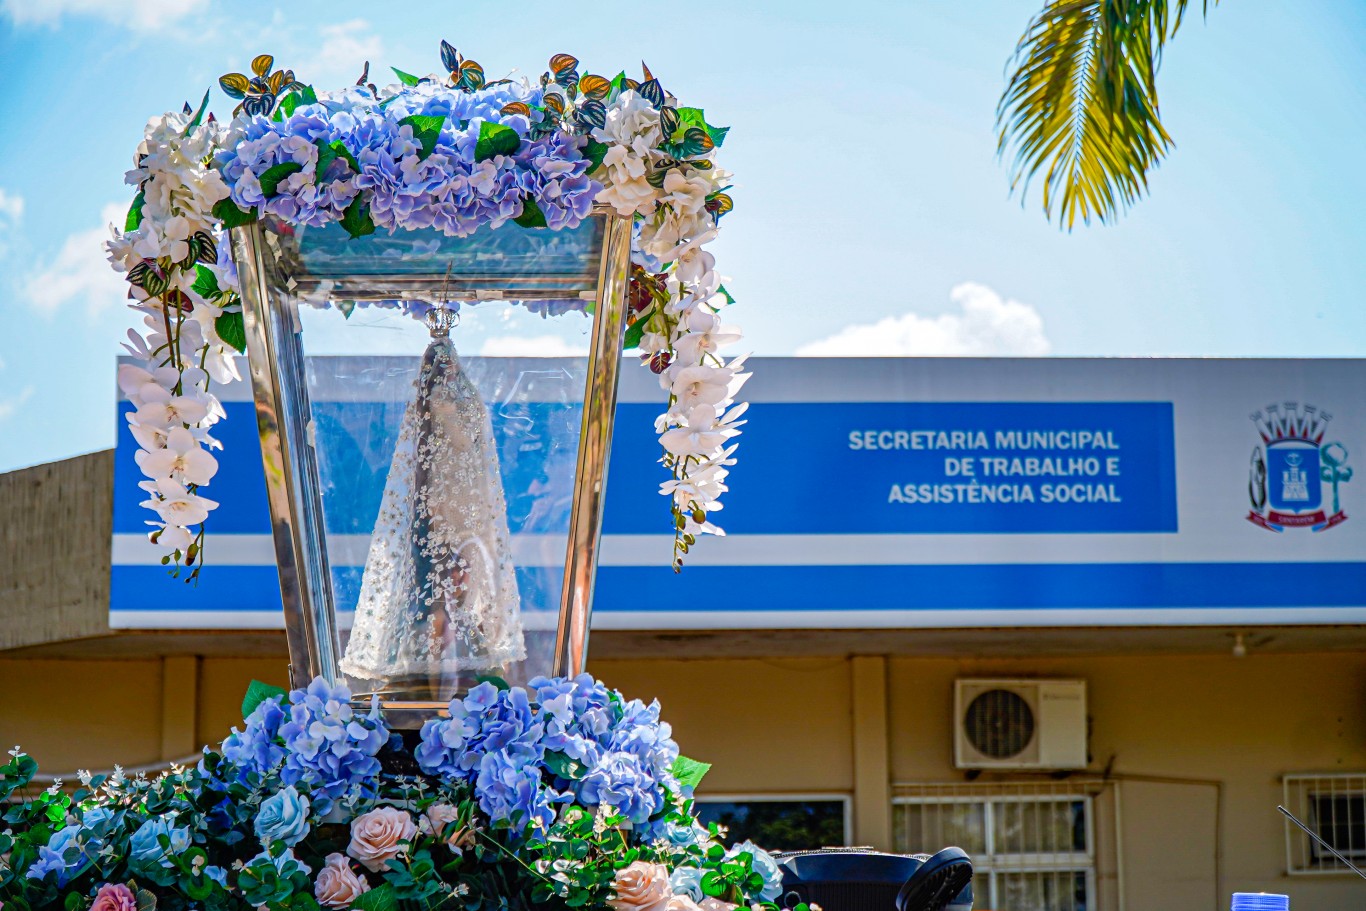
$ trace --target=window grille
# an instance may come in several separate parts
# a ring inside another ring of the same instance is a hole
[[[1284,805],[1331,846],[1359,867],[1366,866],[1366,773],[1341,773],[1337,774],[1288,774],[1283,777]],[[1284,820],[1288,874],[1352,874],[1349,868],[1288,820]]]
[[[1053,783],[927,784],[901,785],[894,788],[893,824],[896,850],[907,853],[929,852],[951,845],[962,848],[973,858],[975,906],[1003,911],[1095,911],[1095,842],[1093,800],[1101,785],[1070,781]]]

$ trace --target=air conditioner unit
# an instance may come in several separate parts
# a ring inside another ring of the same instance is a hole
[[[1028,679],[960,679],[955,681],[954,716],[955,721],[954,766],[966,769],[1081,769],[1087,766],[1087,724],[1086,685],[1084,680]]]

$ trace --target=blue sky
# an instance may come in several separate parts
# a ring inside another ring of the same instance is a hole
[[[736,172],[736,203],[716,250],[751,350],[762,356],[798,353],[1302,356],[1366,356],[1366,217],[1366,42],[1366,5],[1354,0],[1224,0],[1204,23],[1194,17],[1169,48],[1161,75],[1163,114],[1178,147],[1152,178],[1152,195],[1116,224],[1063,233],[1045,221],[1033,197],[1022,208],[994,151],[993,112],[1013,45],[1041,0],[934,0],[672,4],[632,2],[494,4],[226,3],[219,0],[0,0],[0,56],[10,88],[0,112],[0,471],[108,447],[114,440],[114,360],[125,317],[119,278],[103,265],[104,222],[125,210],[132,193],[121,182],[147,117],[180,105],[263,51],[323,88],[353,81],[364,59],[421,73],[437,68],[437,42],[444,36],[496,77],[515,67],[534,76],[558,50],[577,54],[588,71],[611,74],[644,58],[676,96],[733,128],[719,163]],[[215,89],[214,109],[231,110]]]

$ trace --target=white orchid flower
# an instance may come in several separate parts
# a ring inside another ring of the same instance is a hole
[[[684,368],[673,375],[671,392],[678,398],[678,408],[686,412],[701,404],[715,405],[727,399],[727,387],[732,375],[726,368],[698,365]]]
[[[145,391],[144,402],[133,415],[138,425],[166,428],[178,425],[197,425],[209,415],[209,408],[203,395],[189,394],[176,396],[167,390],[157,387],[143,387]]]
[[[156,483],[157,492],[159,496],[143,501],[142,505],[155,511],[167,525],[178,525],[183,527],[203,523],[207,518],[209,512],[220,504],[204,497],[189,493],[184,486],[169,478],[161,478]]]
[[[158,523],[147,523],[162,528],[156,543],[170,552],[178,550],[184,552],[194,540],[195,536],[185,526],[169,525],[162,526]]]
[[[198,440],[185,427],[176,427],[169,432],[164,448],[153,451],[141,451],[135,454],[135,460],[146,476],[150,478],[176,478],[188,484],[203,485],[208,484],[219,468],[217,460],[202,448]]]

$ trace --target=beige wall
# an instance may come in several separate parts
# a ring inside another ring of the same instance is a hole
[[[1238,659],[1226,655],[1000,659],[860,658],[598,661],[591,670],[629,695],[659,699],[685,753],[716,764],[706,787],[717,792],[843,792],[855,798],[855,841],[889,847],[888,783],[964,781],[951,762],[952,682],[960,676],[1044,676],[1084,678],[1089,684],[1092,771],[1110,768],[1117,787],[1121,857],[1102,862],[1104,911],[1119,911],[1114,886],[1122,866],[1124,911],[1192,911],[1226,907],[1233,888],[1288,892],[1295,911],[1335,910],[1360,905],[1366,885],[1347,878],[1285,877],[1284,830],[1274,806],[1281,800],[1280,775],[1289,772],[1366,771],[1366,654],[1259,655]],[[89,662],[0,659],[0,744],[23,743],[49,772],[137,764],[175,757],[186,744],[220,740],[238,720],[241,695],[252,677],[284,684],[283,660],[210,658]],[[1216,807],[1222,802],[1222,898],[1215,900]],[[1116,812],[1107,799],[1097,818]]]

